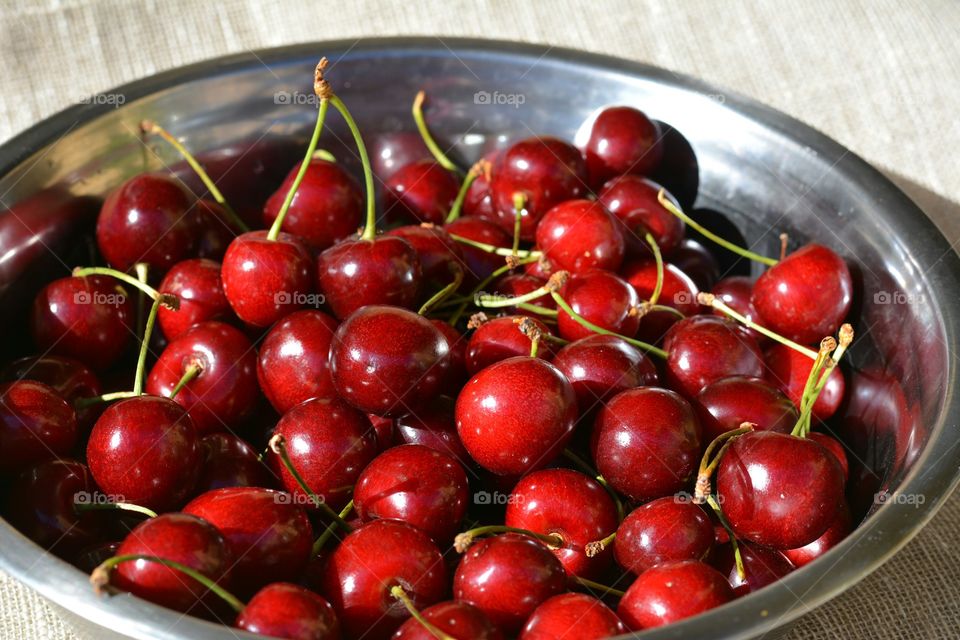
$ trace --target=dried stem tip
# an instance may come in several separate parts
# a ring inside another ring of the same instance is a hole
[[[110,584],[110,575],[111,569],[101,566],[97,566],[89,577],[89,581],[93,588],[94,592],[97,596],[110,595],[116,591]]]
[[[847,323],[845,323],[840,327],[838,336],[840,346],[844,348],[848,347],[851,344],[854,337],[854,331],[851,325]]]
[[[590,542],[585,545],[585,553],[588,558],[594,557],[600,554],[605,548],[603,541],[596,541]]]
[[[457,535],[454,541],[454,547],[457,552],[462,554],[470,547],[473,541],[473,536],[468,531]]]
[[[569,273],[566,271],[559,271],[551,275],[545,286],[546,290],[550,292],[559,292],[565,285],[569,277]]]
[[[285,444],[285,439],[283,435],[279,434],[274,434],[270,439],[268,443],[270,450],[279,455],[281,447]]]
[[[467,325],[467,329],[476,329],[478,328],[488,321],[488,316],[483,312],[479,312],[472,315],[469,319]]]
[[[321,99],[329,99],[333,94],[333,93],[328,81],[324,78],[324,71],[328,65],[328,59],[324,56],[318,63],[315,70],[314,90],[316,95]]]
[[[537,326],[531,318],[525,316],[514,320],[518,325],[519,329],[524,335],[532,340],[540,340],[542,337],[542,331]]]

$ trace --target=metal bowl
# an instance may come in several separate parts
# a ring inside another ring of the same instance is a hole
[[[0,218],[0,288],[7,331],[22,331],[23,307],[42,280],[63,274],[70,250],[82,250],[101,196],[128,175],[160,165],[138,140],[137,124],[146,117],[163,123],[195,150],[207,150],[235,204],[257,208],[258,187],[273,189],[301,152],[315,113],[310,101],[312,69],[321,54],[331,58],[330,79],[356,116],[383,173],[398,161],[396,141],[414,130],[408,114],[412,95],[422,87],[430,94],[430,119],[441,140],[456,141],[456,151],[465,162],[510,139],[539,133],[571,138],[596,108],[615,103],[636,105],[669,126],[665,167],[657,176],[703,219],[733,221],[756,250],[775,254],[781,230],[797,242],[816,239],[840,252],[853,265],[858,302],[852,314],[859,338],[850,352],[847,404],[830,426],[850,445],[856,475],[849,499],[865,520],[849,538],[822,558],[757,593],[690,620],[641,635],[651,638],[748,638],[775,630],[859,581],[902,547],[935,513],[960,478],[960,416],[956,360],[960,322],[960,261],[925,215],[880,173],[833,141],[797,121],[753,101],[658,68],[581,52],[504,42],[405,38],[311,44],[231,56],[165,73],[96,96],[41,123],[0,147],[0,197],[9,211]],[[98,638],[234,638],[245,634],[170,611],[129,596],[95,598],[83,573],[47,553],[0,520],[0,567],[48,598],[82,635]],[[349,163],[345,129],[331,124],[322,139]]]

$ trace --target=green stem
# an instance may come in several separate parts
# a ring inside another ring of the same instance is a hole
[[[138,290],[138,298],[136,310],[136,329],[139,335],[145,330],[144,324],[145,320],[144,315],[144,298],[145,294],[143,290]],[[149,265],[143,262],[134,264],[134,269],[138,282],[148,285]]]
[[[178,394],[187,384],[198,376],[203,370],[202,365],[198,362],[192,362],[187,368],[180,379],[172,390],[169,397],[172,401]]]
[[[657,278],[655,287],[649,300],[651,306],[657,305],[662,291],[664,280],[664,265],[661,252],[657,242],[650,233],[646,233],[645,239],[652,251],[655,259]]]
[[[482,166],[479,162],[468,172],[461,185],[456,197],[446,218],[444,223],[448,224],[456,220],[460,217],[463,205],[468,194],[470,188],[479,176],[482,170]]]
[[[334,534],[336,529],[339,525],[336,523],[330,523],[324,530],[314,543],[312,549],[312,557],[315,557],[319,554],[326,543]],[[351,512],[354,506],[353,500],[350,500],[344,508],[340,511],[339,515],[341,519],[345,519]]]
[[[585,547],[585,554],[588,557],[594,557],[599,554],[611,544],[615,540],[617,533],[615,530],[613,533],[600,540],[588,543]]]
[[[365,226],[361,238],[365,240],[373,240],[376,235],[376,221],[374,180],[370,161],[361,133],[355,121],[346,106],[338,96],[331,94],[329,100],[345,120],[357,146],[364,174],[364,180],[367,199],[367,206]]]
[[[515,193],[513,197],[514,215],[514,222],[512,246],[512,255],[517,258],[520,242],[520,234],[522,218],[522,214],[527,200],[526,196],[522,193]]]
[[[114,400],[131,398],[139,395],[134,392],[130,391],[118,391],[97,396],[79,399],[74,403],[75,409],[84,409],[97,404],[114,401]]]
[[[149,350],[149,343],[156,320],[160,305],[160,297],[153,301],[146,323],[142,339],[136,368],[133,391],[134,395],[142,395],[145,375],[147,354]]]
[[[555,318],[557,317],[559,312],[556,310],[529,303],[520,303],[516,305],[518,309],[526,310],[539,315]]]
[[[453,314],[448,322],[452,325],[456,325],[466,308],[479,292],[484,290],[487,286],[501,275],[507,272],[512,271],[515,267],[537,261],[538,257],[528,257],[517,260],[511,264],[510,261],[497,269],[487,277],[480,282],[470,293]]]
[[[438,640],[458,640],[444,632],[428,621],[420,612],[401,586],[395,585],[389,590],[392,596],[401,602],[414,619]]]
[[[74,502],[74,510],[79,513],[90,511],[107,510],[122,510],[141,514],[153,518],[157,517],[157,513],[145,507],[131,503],[119,502],[87,503],[79,503]]]
[[[103,267],[76,267],[72,273],[72,277],[84,277],[94,275],[102,275],[112,277],[138,289],[148,295],[152,300],[157,301],[169,308],[175,310],[179,309],[179,299],[175,296],[171,294],[163,294],[139,279],[128,274],[111,268]]]
[[[511,248],[498,247],[490,244],[476,241],[454,234],[449,235],[456,241],[468,245],[486,252],[506,257],[508,256],[521,258],[532,257],[538,257],[543,254],[539,251],[533,251],[519,250],[515,253]]]
[[[718,297],[713,294],[701,292],[697,295],[699,303],[717,310],[745,326],[769,338],[801,353],[815,360],[818,352],[799,344],[760,325],[731,308]]]
[[[706,501],[712,490],[710,483],[711,476],[728,448],[736,438],[754,430],[754,425],[745,422],[738,428],[722,433],[709,443],[705,450],[700,463],[693,499],[696,504],[701,504]],[[720,449],[714,457],[713,453],[719,445]]]
[[[446,155],[435,141],[426,124],[423,112],[423,105],[425,98],[425,92],[422,90],[416,94],[412,107],[412,115],[422,139],[426,146],[433,156],[437,163],[445,169],[459,175],[463,175],[463,172]]]
[[[645,351],[661,358],[666,359],[669,355],[666,351],[648,343],[625,336],[603,328],[587,320],[575,312],[563,298],[555,291],[551,291],[551,295],[562,310],[578,323],[593,332],[605,335],[609,335],[618,337],[635,346]]]
[[[485,308],[501,308],[515,306],[522,304],[527,303],[549,294],[553,290],[546,284],[538,288],[525,294],[513,297],[508,297],[493,295],[482,295],[475,298],[476,305]]]
[[[572,576],[572,581],[581,586],[594,591],[598,591],[606,595],[611,595],[618,598],[624,598],[625,592],[582,577]]]
[[[711,495],[707,497],[707,503],[715,513],[718,520],[727,532],[734,555],[736,569],[738,577],[741,581],[746,581],[746,574],[736,536],[732,528],[723,513],[719,504],[714,496]]]
[[[536,539],[551,547],[561,547],[563,544],[563,540],[560,536],[552,534],[543,534],[520,528],[512,527],[504,525],[488,525],[471,529],[457,535],[455,539],[455,549],[460,553],[464,553],[475,538],[485,535],[503,533],[516,533],[525,535]]]
[[[304,479],[298,471],[289,456],[283,436],[279,434],[275,434],[271,439],[269,443],[269,448],[278,455],[282,463],[300,487],[303,492],[311,498],[317,508],[333,520],[342,528],[349,533],[353,530],[349,524],[309,487]]]
[[[454,280],[435,294],[424,303],[418,311],[418,315],[425,315],[435,306],[457,290],[460,286],[464,277],[463,269],[457,264],[452,264],[451,269],[454,273]]]

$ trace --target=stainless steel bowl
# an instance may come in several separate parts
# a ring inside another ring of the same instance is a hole
[[[960,322],[960,261],[925,215],[882,175],[835,142],[795,120],[745,98],[657,68],[587,53],[503,42],[423,38],[309,44],[223,58],[164,73],[95,97],[48,119],[0,147],[0,197],[8,210],[0,219],[0,287],[7,331],[22,330],[23,307],[40,282],[65,271],[59,256],[81,249],[99,198],[128,175],[160,165],[137,139],[137,125],[143,117],[161,121],[194,150],[209,150],[238,205],[257,207],[257,182],[272,189],[303,149],[297,145],[313,124],[314,108],[301,103],[310,92],[313,65],[322,54],[331,58],[330,79],[355,114],[382,167],[394,162],[388,142],[414,130],[407,111],[416,89],[425,88],[431,98],[430,119],[442,140],[457,142],[456,151],[467,161],[508,139],[543,133],[573,138],[584,119],[603,104],[632,104],[676,128],[668,137],[668,163],[658,177],[706,217],[712,209],[735,223],[757,250],[775,253],[778,233],[786,230],[795,241],[810,239],[830,245],[854,265],[858,303],[853,313],[859,338],[851,352],[849,403],[832,425],[853,448],[860,477],[849,498],[867,518],[841,546],[780,582],[705,615],[643,635],[652,638],[748,638],[777,629],[860,580],[903,546],[939,508],[960,477],[960,402],[957,398],[957,351]],[[97,638],[226,638],[246,635],[128,597],[95,598],[83,574],[47,553],[0,520],[0,567],[48,598],[82,634]],[[348,162],[351,155],[335,141],[347,137],[336,124],[324,133],[324,147],[333,144]]]

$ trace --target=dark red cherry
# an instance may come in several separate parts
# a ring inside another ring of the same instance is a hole
[[[542,256],[537,261],[525,265],[524,270],[525,274],[539,278],[544,281],[547,281],[555,270],[553,266],[548,259]]]
[[[834,454],[840,464],[845,483],[849,478],[849,464],[848,459],[844,445],[837,439],[824,433],[816,432],[811,432],[807,434],[807,438],[815,441]]]
[[[777,389],[761,379],[741,376],[734,376],[717,380],[705,386],[697,396],[695,404],[703,431],[703,442],[709,442],[725,432],[739,428],[745,421],[754,424],[757,429],[774,431],[782,433],[790,433],[798,421],[799,414],[790,399]]]
[[[618,606],[617,612],[625,624],[632,630],[637,631],[662,626],[693,616],[724,604],[734,599],[735,595],[725,577],[708,565],[696,560],[687,560],[682,562],[658,565],[641,574],[628,589]]]
[[[716,549],[710,560],[710,564],[726,576],[735,594],[739,597],[758,590],[781,579],[794,570],[794,566],[780,551],[741,540],[738,545],[744,569],[745,578],[741,579],[735,564],[735,559],[732,547],[729,543]]]
[[[95,373],[80,361],[62,356],[48,355],[44,356],[30,356],[18,359],[10,363],[0,375],[0,381],[11,382],[24,379],[34,380],[52,387],[57,393],[62,398],[76,410],[78,429],[87,434],[104,407],[95,405],[81,409],[76,408],[76,402],[81,399],[97,397],[103,393],[101,382]]]
[[[229,552],[234,561],[230,570],[231,584],[239,593],[250,594],[271,582],[294,580],[300,575],[309,558],[313,541],[312,527],[304,509],[294,503],[290,494],[263,488],[249,487],[233,487],[218,489],[201,494],[186,505],[182,511],[199,517],[216,527],[224,537]]]
[[[756,323],[762,323],[759,315],[752,303],[751,298],[753,287],[753,281],[747,276],[729,276],[720,280],[713,285],[711,292],[728,306],[748,319]],[[752,329],[745,329],[762,345],[770,340]],[[722,312],[713,309],[712,314],[723,316]]]
[[[120,401],[106,409],[94,426],[87,445],[86,453],[89,467],[98,485],[115,500],[137,504],[158,512],[178,507],[193,488],[198,477],[202,458],[197,431],[186,411],[177,403],[166,398],[145,395]]]
[[[302,310],[288,315],[272,327],[260,344],[257,366],[257,377],[261,389],[273,407],[282,414],[297,404],[313,397],[329,397],[335,393],[329,369],[329,357],[330,345],[338,324],[334,318],[318,310]]]
[[[389,417],[378,416],[374,414],[367,414],[375,433],[377,445],[377,450],[381,452],[386,450],[394,445],[394,419]]]
[[[465,358],[466,369],[469,374],[474,375],[491,364],[512,357],[531,354],[531,339],[520,330],[520,321],[524,320],[525,316],[503,316],[483,322],[473,333],[466,347]],[[552,345],[544,337],[539,344],[537,356],[548,360],[553,356]],[[553,334],[540,320],[528,318],[544,336]]]
[[[61,278],[50,283],[38,293],[33,304],[30,322],[31,335],[39,351],[74,358],[98,371],[106,370],[123,354],[135,333],[133,305],[125,290],[112,278],[103,276]]]
[[[192,199],[178,181],[171,177],[155,174],[141,174],[131,178],[109,194],[102,207],[97,222],[96,239],[101,253],[112,268],[127,272],[136,262],[146,263],[159,272],[164,272],[174,264],[191,255],[194,247],[193,235],[195,211],[191,211]]]
[[[639,327],[640,317],[638,311],[639,299],[633,288],[621,278],[611,272],[597,269],[592,269],[587,271],[571,275],[560,293],[563,298],[572,309],[583,318],[604,329],[632,338]],[[561,309],[557,318],[559,335],[568,340],[576,340],[596,334],[582,325]]]
[[[665,263],[663,280],[661,293],[657,303],[675,309],[685,316],[692,316],[701,310],[697,299],[698,289],[692,279],[672,264]],[[627,261],[621,269],[620,276],[631,285],[640,299],[649,300],[654,292],[657,280],[656,262],[652,259]],[[650,311],[642,317],[637,334],[639,339],[652,343],[658,343],[672,326],[680,319],[677,314],[666,311]]]
[[[505,297],[515,297],[531,293],[546,284],[546,280],[535,276],[523,273],[516,273],[498,280],[494,286],[494,294]],[[549,294],[545,294],[530,301],[529,303],[549,309],[556,309],[556,303]],[[539,317],[533,312],[515,307],[507,307],[508,313],[533,317]]]
[[[612,610],[594,597],[579,593],[567,593],[551,597],[537,607],[527,621],[518,640],[557,640],[577,638],[579,640],[601,640],[626,633],[627,629]]]
[[[643,387],[622,392],[614,397],[597,413],[592,442],[593,456],[599,471],[615,489],[639,502],[673,494],[681,490],[696,473],[700,454],[700,428],[692,408],[684,399],[673,391],[652,387]]]
[[[590,130],[590,134],[584,150],[591,185],[597,186],[612,177],[623,174],[647,175],[658,167],[663,156],[662,131],[658,123],[639,110],[628,106],[606,107],[597,115]]]
[[[445,229],[449,234],[477,242],[503,248],[510,248],[512,244],[511,236],[492,221],[475,217],[462,217],[445,225]],[[489,276],[505,264],[504,257],[466,244],[462,244],[462,251],[466,265],[464,287],[468,290]]]
[[[559,548],[551,548],[569,575],[597,580],[610,565],[613,554],[604,552],[589,558],[585,552],[586,544],[605,538],[616,530],[618,524],[617,509],[609,494],[597,481],[581,473],[567,469],[545,469],[525,475],[515,487],[508,501],[504,523],[509,526],[547,535],[559,536],[564,542]]]
[[[753,287],[752,301],[761,318],[764,326],[792,340],[802,343],[817,343],[825,336],[834,335],[849,311],[852,301],[852,279],[848,268],[843,259],[827,247],[815,244],[808,244],[788,256],[759,277]]]
[[[614,543],[614,555],[618,564],[624,569],[638,575],[658,564],[704,559],[714,546],[714,525],[701,507],[676,495],[659,498],[640,506],[629,514],[619,526]]]
[[[235,435],[228,433],[211,433],[201,438],[202,459],[200,476],[194,490],[198,494],[216,489],[232,487],[269,487],[274,485],[274,477],[260,460],[257,452],[246,442]]]
[[[330,349],[330,367],[335,387],[342,398],[365,412],[388,416],[400,415],[418,409],[442,389],[450,363],[448,359],[449,345],[445,337],[430,321],[415,313],[396,307],[369,305],[355,312],[342,323],[335,334]]]
[[[491,189],[491,177],[492,167],[496,165],[503,152],[503,149],[495,149],[484,154],[483,160],[488,161],[487,170],[481,171],[468,189],[463,205],[463,215],[468,216],[474,216],[496,221],[496,216]]]
[[[569,200],[555,205],[543,216],[536,229],[536,243],[556,268],[576,273],[592,268],[616,271],[621,265],[625,250],[624,236],[619,225],[601,203],[588,200]]]
[[[48,385],[30,380],[20,380],[0,385],[0,473],[9,474],[16,473],[43,461],[68,454],[78,439],[77,417],[73,407]]]
[[[368,417],[336,398],[314,398],[297,405],[286,412],[276,426],[274,433],[283,436],[286,442],[286,450],[294,466],[310,488],[334,509],[340,509],[347,501],[352,488],[364,467],[373,459],[377,451],[376,437]],[[283,484],[299,501],[309,500],[295,479],[284,466],[276,453],[272,451],[268,454],[268,462]]]
[[[268,327],[288,314],[316,301],[311,300],[315,287],[313,259],[306,246],[298,237],[281,232],[276,240],[268,240],[266,231],[252,231],[239,236],[230,244],[224,257],[221,272],[224,293],[233,310],[241,320],[256,327]]]
[[[662,254],[669,255],[678,247],[683,239],[685,226],[681,220],[667,211],[658,201],[658,193],[663,187],[649,179],[634,175],[622,175],[607,182],[598,195],[598,202],[614,215],[615,219],[621,223],[621,228],[629,253],[638,257],[651,256],[651,249],[645,238],[645,233],[649,232],[657,243]],[[679,204],[673,196],[667,192],[667,198],[679,208]]]
[[[670,257],[671,263],[690,277],[700,290],[710,290],[720,278],[721,270],[719,263],[712,253],[699,242],[691,238],[684,238],[676,249],[671,252]]]
[[[484,468],[498,475],[520,475],[545,466],[560,453],[571,437],[577,416],[576,396],[570,383],[555,367],[540,359],[521,356],[497,362],[483,370],[468,381],[457,399],[455,410],[457,429],[463,444],[474,460]]]
[[[814,364],[812,358],[789,347],[778,343],[772,345],[765,351],[766,377],[768,381],[776,386],[791,399],[794,404],[799,407],[807,380]],[[827,382],[815,402],[811,414],[821,420],[826,420],[835,414],[845,395],[845,378],[840,368],[834,368],[829,375]]]
[[[463,556],[455,572],[453,584],[454,599],[475,605],[499,628],[507,634],[513,634],[519,631],[526,620],[541,603],[566,590],[567,577],[562,564],[547,547],[535,539],[518,534],[509,533],[475,541]]]
[[[157,318],[164,335],[168,340],[172,340],[185,332],[195,324],[211,320],[227,320],[234,315],[224,293],[221,278],[221,265],[214,261],[203,259],[192,259],[180,262],[173,266],[163,279],[158,288],[159,292],[177,296],[179,300],[179,308],[175,310],[162,306],[158,310]]]
[[[396,419],[397,433],[404,443],[422,445],[451,456],[462,464],[466,464],[471,460],[457,432],[454,411],[454,400],[445,396],[440,396],[418,411],[401,416]]]
[[[408,241],[418,255],[421,267],[422,278],[426,281],[442,286],[453,280],[453,269],[458,267],[466,271],[467,267],[460,244],[453,240],[444,228],[430,224],[420,224],[400,227],[387,232],[386,236],[398,236]]]
[[[586,167],[579,150],[564,141],[549,137],[533,137],[518,142],[509,147],[498,160],[493,169],[491,187],[495,215],[501,228],[512,236],[515,219],[514,198],[519,195],[526,199],[521,214],[521,239],[530,241],[534,240],[536,227],[543,215],[553,206],[563,201],[581,197],[587,192]]]
[[[195,247],[193,253],[196,258],[220,261],[229,245],[236,236],[243,232],[230,217],[222,205],[213,200],[201,199],[194,204],[195,215],[193,219],[194,227],[192,233]]]
[[[382,207],[385,217],[389,220],[403,219],[438,224],[443,224],[459,192],[460,184],[455,175],[438,164],[432,158],[405,165],[391,174],[384,184]]]
[[[331,604],[318,595],[296,584],[281,582],[267,585],[255,594],[236,619],[235,626],[245,631],[264,636],[309,640],[340,640],[342,636],[339,622]]]
[[[755,431],[736,438],[723,456],[717,469],[716,484],[723,511],[738,537],[778,549],[787,549],[805,546],[820,537],[833,522],[842,503],[844,481],[841,467],[834,454],[812,440],[768,431]]]
[[[456,638],[469,638],[473,640],[502,640],[502,634],[478,608],[465,602],[448,601],[436,604],[421,611],[421,615],[432,625],[444,633]],[[418,620],[411,618],[402,624],[391,640],[436,640],[435,634],[422,625]]]
[[[387,179],[402,166],[432,157],[421,136],[417,131],[381,132],[373,136],[370,142],[370,157],[375,175],[382,181]]]
[[[783,554],[797,569],[815,560],[837,545],[848,536],[852,529],[852,520],[849,508],[843,503],[834,520],[827,530],[816,540],[800,548],[784,550]]]
[[[622,391],[641,386],[653,386],[658,384],[658,375],[656,367],[650,359],[624,340],[615,336],[603,335],[591,335],[564,346],[551,361],[570,381],[576,393],[581,414],[585,413]]]
[[[334,607],[347,637],[362,637],[374,640],[386,640],[410,615],[404,605],[390,594],[392,587],[400,585],[419,611],[445,598],[448,587],[445,564],[439,550],[426,534],[407,524],[392,520],[375,520],[361,526],[348,535],[329,557],[322,577],[324,594]]]
[[[419,258],[413,246],[403,238],[391,236],[381,236],[371,240],[349,238],[340,242],[321,253],[317,260],[318,283],[327,303],[336,317],[342,320],[361,307],[369,305],[392,305],[409,308],[416,303],[421,272]]]
[[[445,338],[448,348],[447,358],[448,363],[447,368],[448,372],[445,387],[446,391],[452,394],[457,394],[468,377],[466,369],[466,349],[469,341],[454,327],[441,319],[432,319],[431,322]]]
[[[85,573],[91,573],[104,561],[116,555],[121,543],[120,541],[112,541],[94,544],[84,548],[74,555],[69,561],[81,571]]]
[[[357,181],[337,163],[320,158],[312,158],[285,215],[281,230],[300,238],[314,251],[321,251],[354,233],[362,223],[364,208],[363,192]],[[284,181],[265,203],[263,213],[263,223],[268,228],[273,224],[286,198],[301,167],[299,162],[290,171]]]

